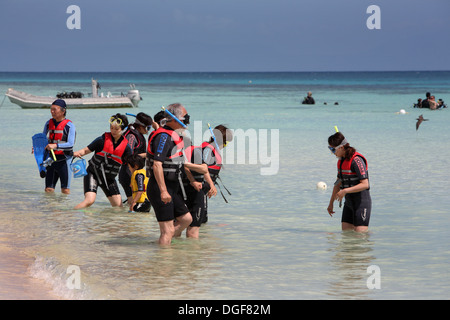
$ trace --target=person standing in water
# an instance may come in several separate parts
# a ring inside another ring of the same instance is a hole
[[[327,210],[331,217],[335,213],[333,210],[333,204],[335,200],[341,202],[345,196],[344,207],[342,213],[341,225],[343,231],[352,230],[359,232],[367,232],[371,213],[371,201],[369,180],[367,167],[367,160],[350,145],[341,132],[337,132],[328,138],[329,149],[339,159],[337,165],[338,175],[332,193]]]
[[[130,147],[133,153],[140,155],[145,161],[146,155],[146,150],[147,144],[145,136],[153,126],[153,122],[152,118],[148,115],[142,112],[141,112],[136,115],[136,119],[134,123],[129,124],[123,135],[127,140]],[[127,198],[128,204],[131,204],[133,199],[132,192],[130,185],[131,181],[131,173],[129,168],[126,164],[121,166],[118,176],[118,179],[124,191]]]
[[[61,183],[61,192],[65,194],[70,194],[71,173],[70,165],[72,161],[73,147],[75,143],[76,131],[74,124],[70,120],[66,118],[67,107],[65,101],[61,99],[57,99],[52,104],[50,110],[52,118],[45,123],[43,133],[47,135],[48,141],[47,150],[53,150],[57,161],[47,168],[47,172],[45,178],[45,191],[48,193],[54,192],[57,181],[60,179]]]
[[[92,205],[95,201],[98,187],[100,186],[113,207],[121,207],[122,203],[121,196],[118,185],[115,179],[122,165],[129,156],[133,154],[126,138],[122,135],[123,131],[128,125],[128,121],[126,115],[118,114],[111,116],[109,121],[110,125],[110,131],[97,138],[86,147],[78,151],[74,152],[74,157],[81,157],[95,151],[95,153],[89,161],[89,165],[87,169],[87,174],[84,178],[84,193],[85,199],[74,208],[77,209],[88,207]]]
[[[180,187],[181,175],[182,169],[184,165],[184,141],[177,132],[181,132],[189,122],[189,116],[184,106],[178,103],[168,105],[167,110],[177,119],[167,116],[166,125],[158,129],[150,135],[147,150],[147,167],[149,174],[149,180],[147,188],[147,194],[155,213],[160,229],[159,245],[170,245],[173,237],[179,235],[192,221],[192,217],[188,209],[178,191]]]

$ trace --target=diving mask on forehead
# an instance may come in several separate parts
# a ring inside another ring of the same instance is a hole
[[[114,116],[112,116],[109,121],[110,124],[114,124],[115,123],[120,126],[122,126],[123,122],[122,119]]]

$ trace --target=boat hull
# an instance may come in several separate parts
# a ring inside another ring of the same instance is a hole
[[[64,99],[68,108],[72,109],[95,108],[132,108],[137,107],[137,102],[135,106],[129,97],[118,97],[112,96],[114,97],[81,98],[70,98]],[[45,108],[49,108],[57,98],[53,97],[49,97],[37,96],[9,88],[6,94],[11,102],[25,109]]]

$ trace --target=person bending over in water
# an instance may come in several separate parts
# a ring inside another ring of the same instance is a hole
[[[358,153],[347,141],[341,132],[338,132],[328,138],[329,149],[339,159],[337,165],[338,175],[333,190],[327,210],[331,217],[335,213],[333,210],[333,202],[337,199],[340,203],[345,196],[345,201],[341,220],[342,230],[353,230],[357,232],[367,232],[371,213],[371,201],[369,181],[367,166],[367,161],[364,156]]]
[[[92,205],[95,201],[98,187],[100,186],[113,207],[118,206],[122,206],[122,201],[118,185],[115,179],[125,161],[132,153],[131,149],[126,138],[122,136],[122,132],[128,125],[128,121],[126,115],[118,114],[111,116],[109,121],[110,125],[110,131],[97,138],[86,147],[78,151],[74,152],[74,157],[81,157],[95,151],[95,153],[89,161],[89,165],[87,169],[87,174],[84,178],[84,191],[85,199],[74,208],[77,209],[88,207]]]

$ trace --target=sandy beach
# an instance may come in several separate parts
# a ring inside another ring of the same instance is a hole
[[[28,257],[23,253],[15,251],[10,246],[11,240],[4,234],[0,234],[0,289],[0,299],[5,300],[56,300],[60,299],[51,293],[51,289],[44,281],[30,277],[27,272],[29,266],[33,262],[32,258]]]

